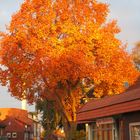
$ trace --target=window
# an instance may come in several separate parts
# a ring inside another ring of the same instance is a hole
[[[96,121],[92,126],[92,136],[93,140],[114,140],[115,134],[115,125],[114,127],[115,122],[113,118],[112,117],[109,117],[105,118],[97,119]]]
[[[115,136],[114,131],[114,125],[112,124],[102,124],[98,126],[95,124],[93,124],[92,134],[93,136],[93,140],[114,140],[114,134]]]
[[[17,133],[15,132],[12,133],[12,138],[17,138]]]
[[[9,131],[7,134],[7,138],[11,138],[11,133]]]
[[[140,122],[135,122],[137,123],[131,123],[129,124],[129,128],[130,140],[140,140]]]

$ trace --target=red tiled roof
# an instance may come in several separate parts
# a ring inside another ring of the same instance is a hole
[[[101,99],[92,100],[87,103],[78,111],[77,116],[77,121],[85,121],[101,117],[103,117],[117,114],[122,113],[134,111],[140,110],[140,77],[139,79],[136,83],[126,90],[126,92],[118,95],[111,96],[105,97]]]
[[[14,118],[12,117],[8,117],[0,123],[2,123],[2,124],[6,126],[5,130],[8,131],[12,131],[19,132],[24,130],[25,129],[24,125],[23,125]]]
[[[25,125],[27,125],[31,127],[33,126],[33,119],[32,121],[29,117],[28,119],[28,112],[25,110],[14,108],[0,108],[1,115],[0,120],[1,118],[1,123],[6,126],[8,126],[5,128],[9,130],[7,131],[11,131],[13,130],[17,131],[21,131],[25,130]],[[13,125],[9,125],[10,122]]]
[[[18,120],[18,121],[22,121],[20,122],[24,123],[28,125],[31,125],[33,121],[33,119],[32,121],[29,117],[28,119],[28,112],[25,110],[14,108],[0,108],[1,115],[0,119],[4,120],[7,116],[10,117],[12,117]]]
[[[16,120],[21,122],[22,123],[29,125],[32,125],[33,123],[33,119],[32,121],[29,117],[28,119],[28,116],[18,116],[20,117],[15,117]]]
[[[20,109],[16,108],[0,108],[0,110],[1,114],[0,119],[3,120],[8,116],[19,117],[23,117],[21,116],[25,117],[23,116],[28,116],[28,112],[25,110]]]

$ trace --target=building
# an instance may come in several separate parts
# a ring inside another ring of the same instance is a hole
[[[39,120],[38,114],[39,115],[37,112],[30,112],[29,111],[28,116],[33,122],[33,135],[35,140],[40,140],[41,136],[41,132],[42,126]]]
[[[101,99],[92,100],[85,104],[77,113],[77,119],[78,123],[83,123],[87,124],[88,134],[88,140],[140,140],[140,78],[135,84],[127,89],[124,93],[117,95],[105,97]]]
[[[13,139],[16,140],[40,140],[41,136],[41,124],[39,122],[37,111],[35,112],[28,112],[27,109],[27,101],[25,97],[22,100],[21,105],[21,109],[15,108],[0,108],[0,139],[3,138],[1,139],[7,140],[7,138],[11,140]]]
[[[38,139],[38,135],[37,127],[36,127],[38,123],[37,121],[29,117],[27,110],[20,109],[14,108],[0,108],[0,114],[1,112],[0,119],[0,125],[4,127],[1,127],[0,130],[1,130],[0,137],[6,137],[10,139],[11,140],[29,140]]]

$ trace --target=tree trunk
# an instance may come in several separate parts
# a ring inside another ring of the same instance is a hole
[[[65,140],[75,140],[75,136],[77,124],[76,122],[69,122],[63,121],[64,130],[65,134]]]
[[[63,124],[65,135],[65,140],[75,140],[74,136],[75,138],[75,136],[77,124],[76,121],[76,105],[75,98],[71,92],[71,89],[69,85],[67,86],[69,86],[68,91],[69,95],[71,99],[71,106],[72,114],[68,112],[66,112],[65,107],[63,104],[63,100],[61,100],[61,99],[57,93],[57,91],[55,95],[56,95],[58,102],[58,104],[61,109],[62,122]]]

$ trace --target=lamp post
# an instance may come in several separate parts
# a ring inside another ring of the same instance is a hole
[[[28,138],[27,127],[29,126],[25,125],[25,131],[24,136],[24,140],[28,140]]]

